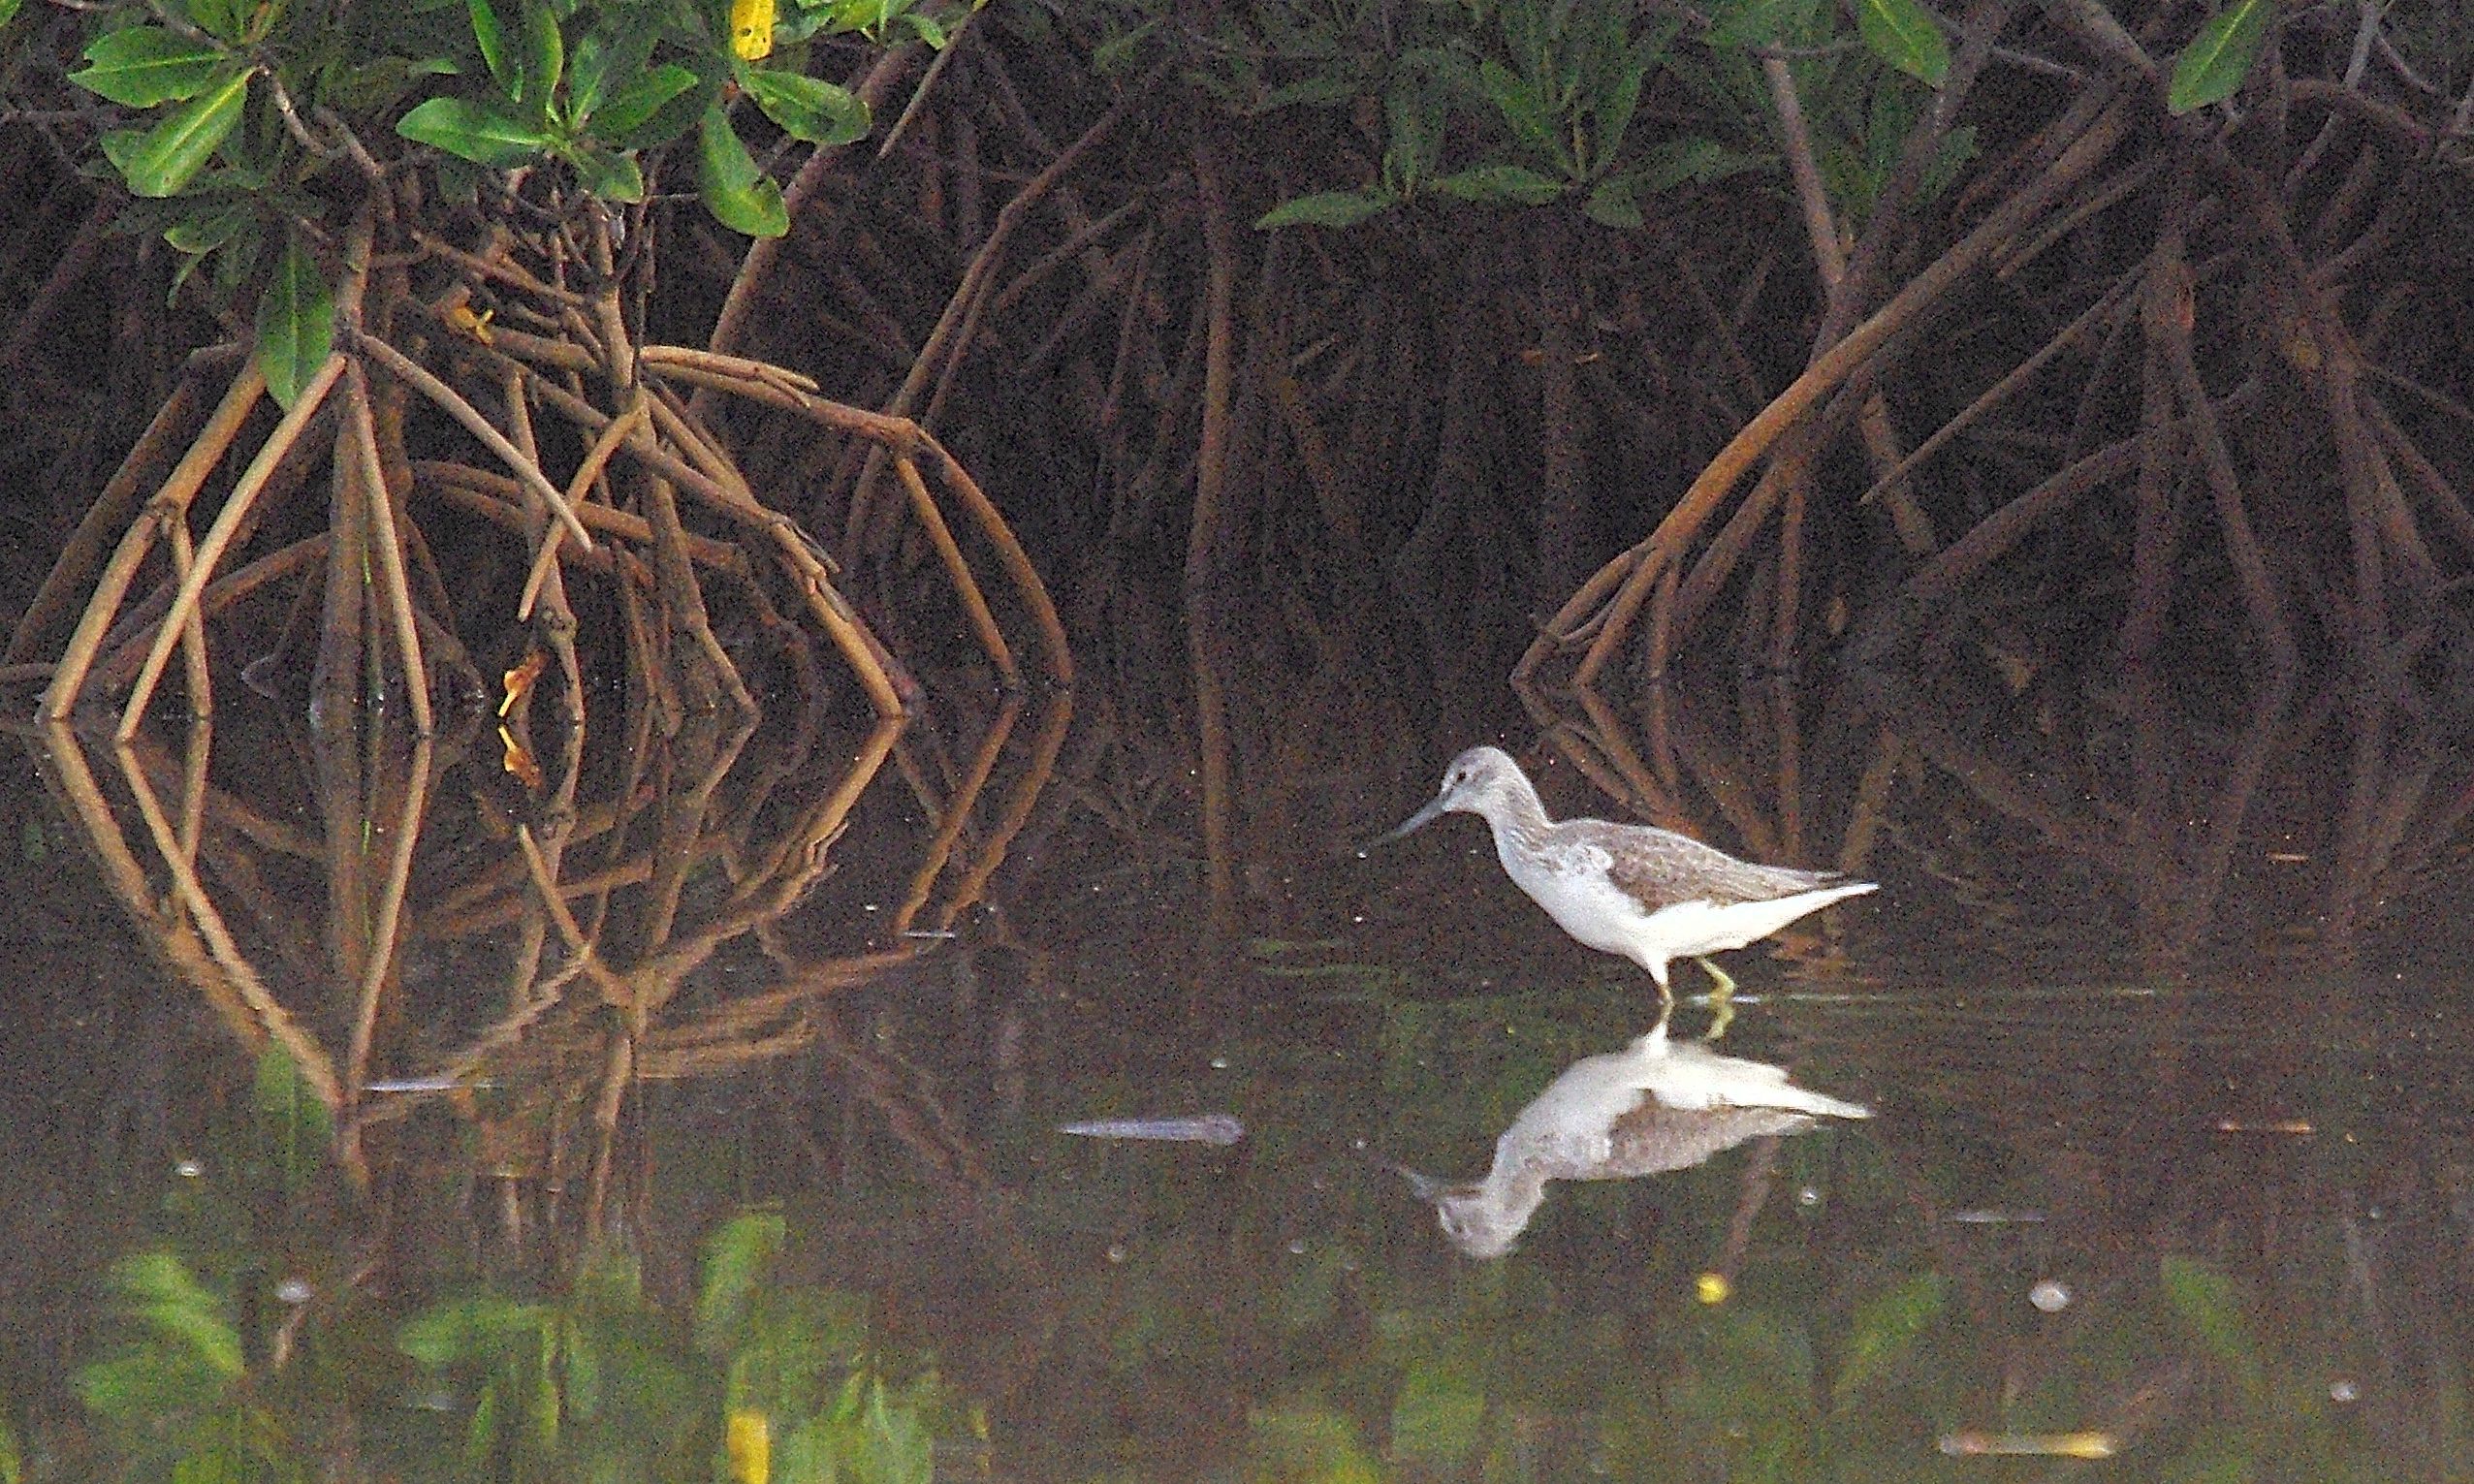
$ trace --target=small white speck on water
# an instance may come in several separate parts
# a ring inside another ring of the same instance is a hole
[[[1231,1064],[1230,1059],[1223,1056],[1211,1058],[1208,1064],[1215,1070],[1228,1070]]]
[[[1113,1244],[1106,1248],[1105,1253],[1106,1260],[1113,1265],[1122,1264],[1126,1260],[1127,1254],[1126,1248],[1121,1245]]]
[[[2360,1399],[2359,1387],[2351,1377],[2339,1376],[2331,1380],[2329,1387],[2329,1395],[2331,1401],[2341,1405],[2354,1403]]]
[[[1797,1190],[1796,1199],[1799,1205],[1808,1208],[1819,1206],[1821,1200],[1821,1193],[1815,1186],[1805,1185]]]
[[[2046,1313],[2056,1313],[2068,1307],[2073,1296],[2067,1284],[2057,1279],[2047,1279],[2036,1282],[2029,1291],[2029,1300],[2034,1307]]]
[[[1307,1249],[1307,1243],[1302,1239],[1292,1239],[1286,1246],[1286,1250],[1292,1255],[1304,1255]]]
[[[279,1301],[287,1305],[297,1306],[307,1303],[313,1295],[314,1291],[309,1283],[298,1278],[289,1278],[282,1280],[276,1285],[275,1294]]]
[[[863,910],[870,913],[873,913],[880,910],[878,903],[870,902],[863,905]]]
[[[204,1168],[202,1163],[194,1159],[182,1159],[174,1165],[175,1174],[185,1179],[196,1179],[203,1176]]]

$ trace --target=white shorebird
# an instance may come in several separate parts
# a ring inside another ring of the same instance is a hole
[[[1473,1257],[1489,1258],[1506,1254],[1540,1207],[1548,1182],[1632,1178],[1693,1167],[1751,1138],[1805,1132],[1822,1118],[1868,1119],[1868,1108],[1792,1085],[1783,1067],[1717,1054],[1701,1045],[1670,1043],[1664,1022],[1620,1051],[1584,1058],[1566,1070],[1521,1112],[1497,1141],[1493,1165],[1480,1181],[1449,1184],[1404,1170],[1419,1196],[1435,1206],[1443,1229],[1455,1246]]]
[[[1531,781],[1511,756],[1498,747],[1478,745],[1452,760],[1434,800],[1378,841],[1398,838],[1451,811],[1474,812],[1486,819],[1507,874],[1572,937],[1590,947],[1630,958],[1650,971],[1665,997],[1671,997],[1667,963],[1678,958],[1697,959],[1718,983],[1722,998],[1734,984],[1704,956],[1746,946],[1834,901],[1874,891],[1877,884],[1827,872],[1744,862],[1683,835],[1654,827],[1585,818],[1550,820]]]

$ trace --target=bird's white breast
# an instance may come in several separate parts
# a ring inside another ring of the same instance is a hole
[[[1612,862],[1604,850],[1595,846],[1570,846],[1538,860],[1513,853],[1499,837],[1499,858],[1512,880],[1576,940],[1601,951],[1629,955],[1648,918],[1637,902],[1614,885],[1607,874]]]

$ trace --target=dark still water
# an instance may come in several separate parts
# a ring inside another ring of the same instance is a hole
[[[872,738],[806,725],[628,734],[587,747],[487,728],[419,750],[385,732],[326,740],[238,710],[207,733],[31,740],[13,788],[0,1356],[9,1478],[366,1479],[2455,1479],[2473,1475],[2474,1035],[2465,966],[2467,767],[2446,747],[2345,746],[2307,704],[2194,726],[2156,707],[2102,704],[1996,730],[1943,689],[1883,728],[1764,732],[1748,705],[1496,736],[1537,773],[1550,812],[1665,822],[1750,857],[1846,869],[1882,885],[1716,962],[1741,982],[1724,1005],[1686,957],[1671,1019],[1637,965],[1577,946],[1507,880],[1478,819],[1459,813],[1366,854],[1351,848],[1418,806],[1464,738],[1242,761],[1230,857],[1204,858],[1194,775],[1113,719],[1039,708]]]

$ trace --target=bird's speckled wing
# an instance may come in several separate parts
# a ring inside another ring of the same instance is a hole
[[[1614,1125],[1602,1173],[1579,1178],[1629,1178],[1690,1168],[1753,1138],[1802,1132],[1816,1125],[1817,1120],[1806,1114],[1777,1108],[1730,1108],[1697,1111],[1668,1109],[1645,1098],[1642,1106]]]
[[[1573,845],[1602,849],[1610,861],[1609,873],[1614,884],[1636,899],[1657,905],[1702,900],[1720,905],[1767,900],[1826,887],[1846,879],[1838,873],[1747,863],[1680,834],[1647,827],[1618,827],[1600,820],[1573,821],[1597,827],[1593,830],[1568,832]]]

